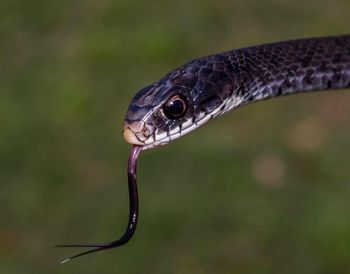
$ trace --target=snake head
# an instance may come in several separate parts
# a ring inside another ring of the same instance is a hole
[[[154,147],[165,144],[172,140],[176,139],[185,133],[182,131],[190,124],[191,124],[196,111],[196,102],[193,96],[193,89],[197,80],[195,71],[190,67],[179,69],[174,71],[155,83],[140,90],[133,98],[129,106],[126,114],[123,134],[126,141],[131,144],[140,145],[145,149]]]
[[[205,123],[212,118],[228,110],[228,106],[234,105],[226,100],[232,95],[232,79],[228,79],[226,71],[219,71],[213,67],[213,60],[208,57],[195,60],[175,70],[167,75],[157,82],[140,90],[134,97],[131,102],[127,111],[124,127],[124,137],[127,142],[136,145],[141,145],[146,149],[166,144],[192,131]]]

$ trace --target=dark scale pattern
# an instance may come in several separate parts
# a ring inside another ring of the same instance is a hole
[[[246,99],[241,104],[286,94],[315,90],[320,90],[342,88],[350,87],[350,36],[343,36],[341,37],[308,39],[283,42],[272,44],[253,47],[243,49],[219,54],[219,56],[224,56],[224,61],[226,65],[224,70],[228,78],[232,80],[236,87],[233,91],[233,96],[242,96]],[[216,62],[217,55],[204,58],[209,62]],[[214,69],[212,73],[208,78],[209,80],[215,73]],[[217,94],[221,94],[220,87],[216,91]]]
[[[189,126],[189,121],[197,126],[205,123],[202,117],[216,117],[234,108],[256,101],[283,95],[311,91],[344,88],[350,87],[350,35],[333,37],[315,38],[289,41],[257,46],[230,51],[196,59],[174,70],[155,83],[143,89],[136,94],[129,107],[125,121],[127,126],[134,122],[134,129],[141,128],[145,125],[157,140],[157,134],[166,133],[169,137]],[[174,95],[183,96],[188,102],[188,110],[181,119],[170,119],[163,115],[162,109],[167,101]]]

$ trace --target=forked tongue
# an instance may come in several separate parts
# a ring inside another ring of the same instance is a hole
[[[58,247],[66,247],[93,248],[86,251],[75,255],[60,262],[61,265],[75,258],[92,253],[100,251],[114,248],[126,244],[132,237],[136,229],[138,217],[139,206],[138,201],[137,178],[137,162],[138,156],[143,146],[133,145],[129,156],[128,165],[128,178],[129,200],[129,218],[127,227],[123,235],[118,239],[114,241],[110,242],[90,244],[71,244],[55,245]]]

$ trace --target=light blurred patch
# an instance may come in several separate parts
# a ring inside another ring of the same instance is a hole
[[[21,234],[18,230],[11,228],[10,228],[5,227],[0,229],[0,240],[1,244],[0,249],[0,258],[11,258],[9,257],[18,255],[18,250],[20,249],[21,243],[23,240],[23,238]]]
[[[292,149],[299,150],[313,151],[318,149],[324,145],[326,141],[327,137],[327,130],[323,122],[319,118],[315,117],[309,117],[300,121],[290,129],[290,130],[287,134],[287,143]]]
[[[286,169],[286,165],[284,160],[278,155],[271,152],[261,152],[253,161],[252,166],[252,170],[257,182],[267,189],[276,189],[281,187],[285,185]]]
[[[350,113],[349,108],[350,94],[348,94],[348,91],[338,91],[329,96],[322,96],[318,104],[319,108],[319,112],[322,118],[326,119],[327,122],[332,123],[332,125],[343,126],[349,126],[349,115]]]

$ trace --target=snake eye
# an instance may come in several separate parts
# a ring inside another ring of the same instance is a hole
[[[176,95],[171,98],[168,101],[164,106],[163,109],[165,115],[170,119],[177,119],[183,117],[183,116],[186,112],[188,107],[187,102],[184,98],[178,95]]]

